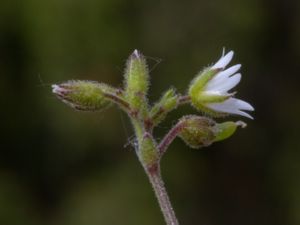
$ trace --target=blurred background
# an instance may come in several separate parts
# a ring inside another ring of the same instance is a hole
[[[177,215],[183,225],[300,225],[300,145],[299,141],[300,119],[299,83],[300,59],[300,0],[236,0],[188,1],[156,0],[151,1],[123,0],[0,0],[0,90],[1,113],[0,164],[0,225],[163,225],[164,221],[147,179],[137,160],[131,145],[132,131],[125,114],[113,107],[101,113],[88,113],[76,112],[56,99],[51,92],[51,84],[73,79],[82,79],[102,81],[118,87],[122,85],[122,75],[126,58],[136,47],[147,56],[152,82],[149,97],[153,102],[160,97],[161,92],[172,86],[184,94],[190,81],[199,70],[216,61],[221,55],[223,47],[235,51],[234,63],[242,63],[243,78],[236,95],[255,106],[254,121],[236,117],[229,118],[233,120],[244,119],[248,124],[247,129],[241,129],[231,138],[201,150],[192,150],[179,140],[174,141],[162,162],[162,173]],[[170,114],[167,119],[155,132],[159,140],[182,114],[198,113],[187,105]]]

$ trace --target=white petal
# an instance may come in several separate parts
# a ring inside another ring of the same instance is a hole
[[[237,105],[232,104],[232,101],[229,101],[233,98],[229,98],[229,99],[223,102],[219,103],[213,103],[207,104],[207,108],[208,107],[216,111],[230,113],[236,113],[239,109],[235,106]]]
[[[253,111],[254,109],[250,104],[242,100],[234,98],[229,98],[229,99],[221,103],[215,103],[207,104],[206,106],[213,110],[220,112],[224,112],[225,113],[241,115],[250,118],[252,118],[249,114],[242,111],[243,110]]]
[[[241,64],[237,64],[233,66],[232,66],[225,70],[218,73],[214,78],[215,79],[220,79],[226,77],[228,77],[234,74],[241,68]]]
[[[57,93],[61,92],[62,88],[59,87],[59,85],[53,84],[52,87],[52,91],[53,93]]]
[[[240,69],[241,65],[239,64],[237,64],[223,71],[218,73],[213,79],[209,81],[206,87],[206,90],[212,90],[216,89],[216,85],[217,86],[224,82],[229,77],[233,74],[237,72]]]
[[[229,52],[224,56],[223,56],[219,59],[217,63],[215,63],[212,67],[212,69],[225,68],[229,63],[231,61],[234,54],[234,53],[235,52],[231,51]]]
[[[254,119],[251,115],[243,111],[241,111],[239,110],[236,114],[236,115],[240,115],[251,119]]]
[[[221,93],[225,93],[234,87],[240,82],[241,78],[241,74],[239,73],[237,74],[236,74],[232,76],[227,79],[222,83],[215,87],[215,89],[219,90]]]
[[[254,111],[254,108],[247,102],[239,99],[233,98],[231,98],[226,101],[230,100],[230,103],[235,105],[239,108],[237,109],[243,110]]]

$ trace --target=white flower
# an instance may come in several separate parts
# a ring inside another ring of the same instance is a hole
[[[217,113],[234,114],[244,116],[252,119],[254,118],[244,111],[253,111],[254,109],[250,104],[242,100],[232,97],[236,93],[227,93],[240,82],[241,78],[241,74],[236,72],[240,69],[241,65],[239,64],[232,66],[227,69],[225,69],[232,59],[235,52],[231,51],[224,55],[212,66],[203,72],[196,78],[194,88],[192,84],[190,91],[190,95],[193,103],[196,107],[208,112],[219,114]],[[197,95],[193,97],[192,95],[197,93]],[[197,87],[197,82],[199,83]]]

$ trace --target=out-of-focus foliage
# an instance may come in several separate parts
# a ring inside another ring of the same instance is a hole
[[[235,225],[298,225],[300,221],[300,147],[299,140],[300,118],[299,90],[300,52],[300,2],[295,0],[282,1],[278,0],[178,1],[164,0],[160,1],[80,0],[1,0],[0,5],[0,90],[1,112],[0,173],[0,224],[11,225],[19,224],[30,225],[52,224],[67,225],[164,224],[162,217],[149,184],[133,153],[131,129],[124,114],[113,108],[100,114],[76,112],[57,101],[51,93],[50,84],[72,79],[98,80],[120,87],[126,57],[136,48],[142,51],[147,57],[151,74],[150,98],[154,101],[161,97],[161,92],[174,85],[180,92],[186,92],[189,82],[199,70],[218,59],[223,47],[235,50],[236,56],[233,63],[242,63],[242,80],[238,94],[255,106],[254,121],[248,121],[248,129],[238,131],[232,138],[199,151],[189,149],[179,140],[174,143],[162,163],[163,175],[177,214],[182,224]],[[171,114],[155,133],[160,138],[183,113],[197,113],[191,108],[185,107]]]

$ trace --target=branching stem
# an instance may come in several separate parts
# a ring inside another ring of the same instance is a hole
[[[133,125],[138,144],[139,145],[136,152],[139,159],[146,173],[153,188],[161,210],[167,225],[179,225],[179,224],[172,206],[161,176],[160,167],[160,163],[161,155],[159,154],[159,150],[152,136],[152,132],[147,132],[144,126],[144,122],[138,119],[130,117]],[[149,142],[145,143],[146,137]]]

